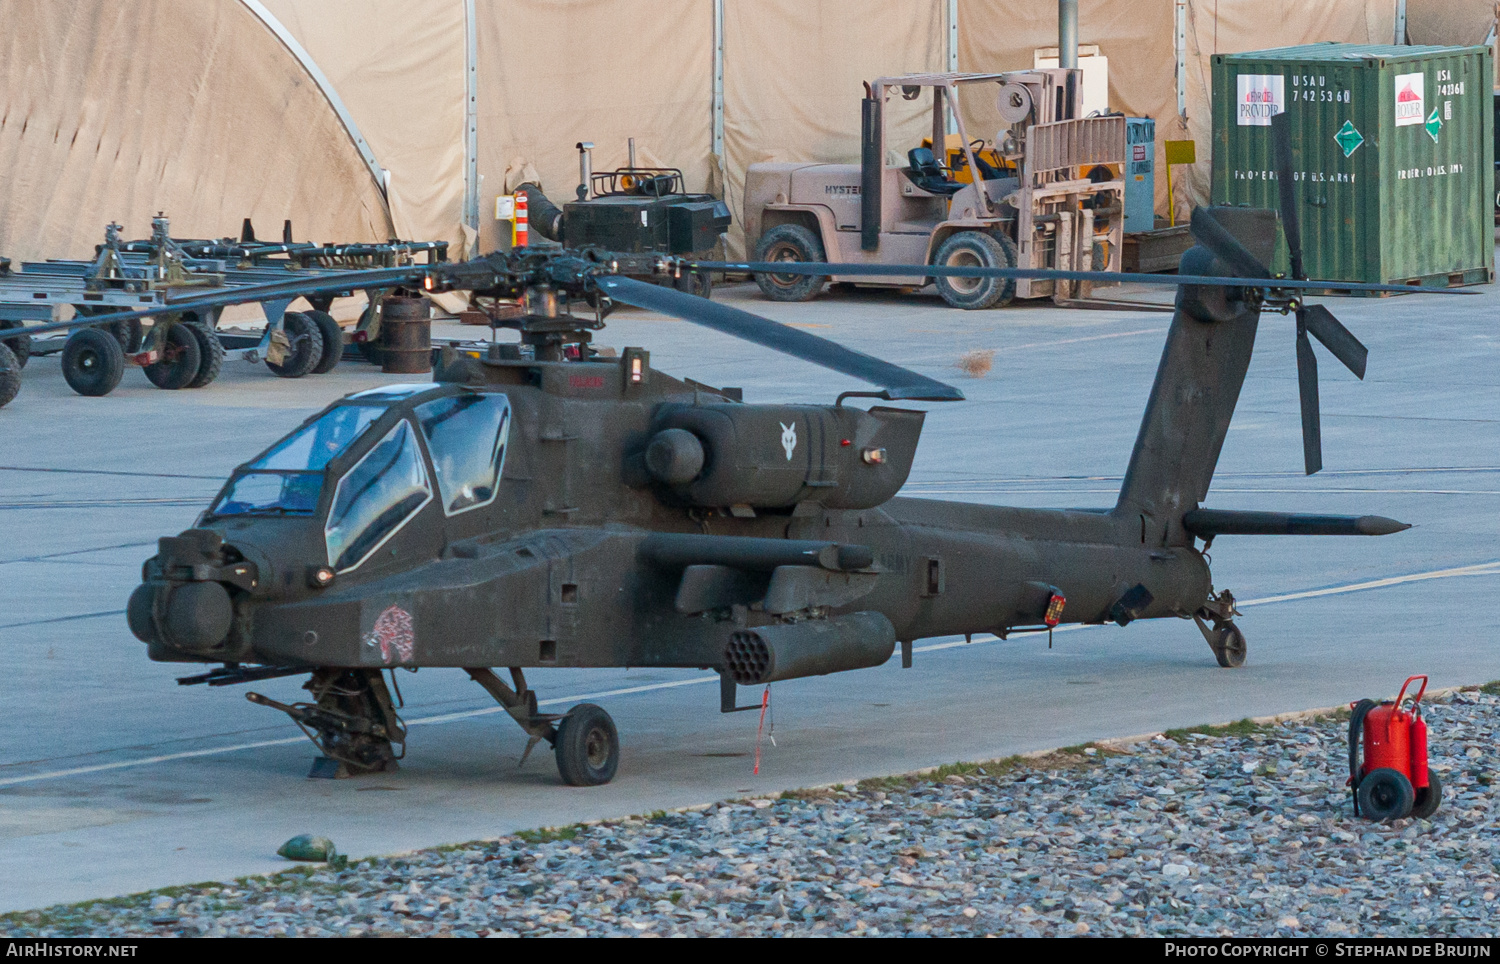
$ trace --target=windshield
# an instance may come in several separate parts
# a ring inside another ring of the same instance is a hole
[[[427,443],[446,513],[451,515],[488,504],[495,498],[510,425],[510,407],[508,397],[502,394],[467,394],[440,398],[417,406],[415,410]]]
[[[329,564],[340,572],[355,567],[381,545],[431,499],[431,490],[424,462],[409,421],[402,420],[338,481],[325,530]]]
[[[385,412],[384,406],[341,405],[330,410],[316,420],[274,446],[252,465],[251,469],[290,471],[320,471],[334,458],[351,444],[376,420]]]
[[[317,509],[322,487],[322,474],[317,472],[269,472],[251,470],[236,477],[225,494],[210,510],[210,515],[221,516],[251,514],[312,515]]]

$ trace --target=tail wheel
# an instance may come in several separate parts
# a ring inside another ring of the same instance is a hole
[[[322,354],[310,371],[314,374],[323,374],[333,370],[341,359],[344,347],[342,330],[333,317],[325,311],[316,309],[301,313],[312,321],[318,328],[323,341]]]
[[[186,387],[191,388],[202,388],[213,382],[220,374],[226,354],[222,344],[207,322],[192,321],[182,323],[196,339],[200,354],[200,364],[196,374]]]
[[[1356,793],[1361,815],[1368,819],[1379,822],[1385,822],[1406,817],[1412,813],[1415,800],[1415,792],[1408,778],[1397,770],[1390,768],[1378,768],[1364,775],[1360,780]]]
[[[565,783],[575,786],[594,786],[608,783],[616,773],[619,759],[618,732],[612,719],[606,711],[594,704],[581,704],[571,709],[558,724],[554,747],[559,772]]]
[[[1219,665],[1225,668],[1239,668],[1245,664],[1247,653],[1247,643],[1243,633],[1238,626],[1231,622],[1218,626],[1214,632],[1215,640],[1212,649]]]
[[[316,323],[302,313],[288,312],[283,315],[283,328],[291,346],[280,363],[273,363],[268,359],[266,364],[278,376],[288,378],[299,378],[309,373],[322,358],[324,349],[322,335]]]
[[[982,231],[969,230],[956,232],[945,240],[939,248],[933,262],[937,266],[961,268],[1013,268],[1017,265],[1015,247],[1008,239]],[[950,306],[968,310],[978,310],[1009,305],[1014,296],[1016,283],[1012,279],[953,277],[937,277],[934,282],[939,294]]]
[[[9,403],[19,393],[21,375],[20,370],[21,366],[12,350],[3,343],[0,343],[0,409]]]
[[[762,236],[756,247],[755,260],[765,262],[825,262],[826,258],[821,240],[809,228],[794,224],[782,224],[771,229]],[[772,301],[787,302],[808,301],[820,294],[828,277],[782,274],[757,274],[756,281],[764,295]]]
[[[144,371],[148,379],[159,388],[166,390],[178,390],[188,387],[198,376],[203,364],[203,354],[199,346],[199,337],[187,323],[174,323],[169,326],[160,345],[160,360],[144,367]]]
[[[97,397],[109,394],[119,383],[123,375],[125,359],[119,340],[110,332],[94,328],[79,328],[67,338],[62,354],[61,365],[64,377],[70,387],[79,395]]]
[[[20,368],[24,368],[30,356],[32,343],[30,335],[19,335],[14,337],[0,339],[0,344],[8,348],[12,354],[16,365]],[[24,323],[19,321],[0,321],[0,331],[24,327]]]

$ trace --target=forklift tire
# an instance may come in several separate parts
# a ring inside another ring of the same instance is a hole
[[[1225,668],[1238,668],[1243,666],[1246,660],[1247,646],[1245,636],[1238,626],[1231,622],[1217,627],[1215,631],[1215,643],[1212,648],[1219,666]]]
[[[1412,813],[1415,796],[1412,785],[1406,776],[1393,768],[1378,768],[1364,775],[1358,784],[1356,795],[1360,814],[1367,819],[1378,822],[1387,822],[1406,817]]]
[[[323,348],[321,356],[311,370],[312,374],[323,374],[333,370],[341,360],[344,346],[342,331],[335,319],[325,311],[315,309],[302,313],[317,325],[323,340]]]
[[[219,376],[226,354],[223,345],[207,323],[199,321],[182,322],[196,339],[200,354],[200,363],[196,374],[186,387],[191,388],[201,388],[210,384]]]
[[[165,334],[165,344],[161,346],[162,355],[161,359],[143,369],[147,377],[156,387],[166,390],[179,390],[187,387],[197,378],[203,363],[203,355],[199,345],[199,336],[192,331],[187,323],[178,322],[170,325]]]
[[[20,364],[14,352],[4,344],[0,342],[0,408],[2,408],[15,398],[21,386],[21,379]]]
[[[9,349],[13,355],[15,363],[21,368],[25,367],[30,355],[32,342],[30,335],[20,335],[9,338],[0,339],[0,343]],[[16,328],[24,327],[24,323],[19,321],[0,321],[0,331]]]
[[[63,349],[61,363],[63,375],[69,386],[79,395],[97,397],[109,394],[119,383],[122,377],[125,362],[124,351],[119,341],[111,332],[93,328],[81,328],[74,331],[68,338]]]
[[[596,786],[608,783],[616,773],[619,760],[619,743],[617,729],[608,713],[595,704],[581,704],[574,707],[559,721],[554,746],[559,772],[564,782],[573,786]]]
[[[785,261],[818,263],[826,261],[823,245],[818,237],[807,228],[796,224],[781,224],[762,235],[755,249],[755,260],[764,262]],[[811,300],[821,292],[828,279],[824,276],[756,274],[756,282],[767,299],[780,302],[795,302]]]
[[[1441,804],[1442,800],[1442,789],[1440,779],[1436,773],[1430,770],[1428,776],[1429,784],[1427,788],[1414,789],[1414,801],[1411,811],[1411,817],[1427,819],[1433,816]]]
[[[286,312],[283,316],[283,328],[292,346],[282,363],[275,364],[267,360],[266,364],[278,376],[286,378],[299,378],[309,373],[322,357],[324,349],[322,336],[318,325],[304,314],[296,312]]]
[[[956,232],[945,240],[939,248],[933,262],[936,266],[979,268],[1014,268],[1016,264],[1016,249],[1009,240],[983,231],[966,230]],[[934,284],[943,299],[950,306],[967,310],[979,310],[1010,305],[1015,293],[1015,283],[1013,279],[983,278],[937,277]]]

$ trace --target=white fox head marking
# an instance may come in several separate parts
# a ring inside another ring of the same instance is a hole
[[[782,429],[781,444],[785,450],[786,458],[789,462],[793,457],[793,453],[797,443],[795,420],[791,425],[780,423]]]

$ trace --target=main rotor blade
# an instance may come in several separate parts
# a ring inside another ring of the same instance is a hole
[[[1300,215],[1295,201],[1293,160],[1290,139],[1290,123],[1284,111],[1273,116],[1271,120],[1273,143],[1276,162],[1280,212],[1284,231],[1288,247],[1292,278],[1299,280],[1306,279],[1302,254],[1300,226]]]
[[[1190,230],[1195,239],[1206,247],[1241,276],[1247,278],[1268,279],[1272,276],[1269,268],[1263,264],[1215,219],[1207,208],[1201,206],[1193,209],[1191,217]]]
[[[661,286],[612,275],[601,275],[593,279],[598,288],[612,299],[679,318],[813,363],[882,387],[885,398],[927,401],[963,400],[963,394],[957,389],[910,370],[754,314]]]
[[[1478,291],[1373,283],[1296,280],[1273,278],[1258,279],[1235,276],[1205,276],[1015,268],[992,268],[926,265],[895,265],[861,263],[809,262],[736,262],[695,261],[683,263],[684,269],[777,275],[930,278],[939,276],[951,277],[1054,280],[1166,285],[1203,285],[1263,289],[1361,291],[1373,292],[1475,295]]]
[[[1323,305],[1310,305],[1302,308],[1298,313],[1308,332],[1319,340],[1336,358],[1361,380],[1365,376],[1368,349]]]
[[[1299,388],[1305,467],[1307,475],[1316,474],[1322,467],[1318,374],[1316,358],[1307,335],[1306,329],[1299,320],[1296,339],[1297,369]]]

